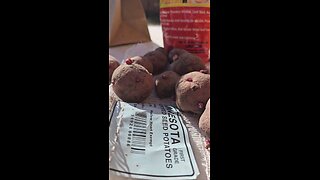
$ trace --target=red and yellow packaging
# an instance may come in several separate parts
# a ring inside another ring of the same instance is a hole
[[[209,60],[210,44],[210,0],[160,0],[160,20],[163,32],[164,48],[169,51],[173,48],[179,48],[187,50],[189,52],[199,56],[206,64]]]

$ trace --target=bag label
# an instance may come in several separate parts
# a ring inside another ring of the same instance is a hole
[[[195,179],[199,175],[199,171],[195,159],[189,140],[188,133],[179,110],[172,106],[168,106],[159,104],[147,104],[127,103],[118,101],[114,107],[109,122],[109,172],[115,175],[133,178],[148,179]]]
[[[193,3],[170,3],[166,4],[162,2],[160,9],[160,19],[162,27],[163,32],[164,44],[165,49],[171,50],[173,48],[179,48],[184,49],[193,54],[195,54],[202,58],[204,63],[206,63],[209,61],[210,39],[210,4],[208,3],[199,4]]]

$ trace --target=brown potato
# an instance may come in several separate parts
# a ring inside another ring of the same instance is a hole
[[[114,72],[112,76],[112,81],[113,87],[112,85],[113,90],[117,96],[121,99],[126,102],[133,103],[137,103],[141,102],[147,98],[151,93],[153,89],[154,85],[153,78],[146,68],[138,64],[121,64]]]
[[[165,98],[173,96],[175,93],[175,86],[180,77],[181,76],[172,71],[165,71],[155,78],[155,87],[156,93],[159,98]]]
[[[200,117],[199,122],[199,127],[201,131],[202,131],[205,136],[205,137],[210,139],[210,97],[206,104],[205,110],[204,111]]]
[[[164,56],[168,56],[168,54],[167,50],[162,47],[159,47],[155,49],[155,51],[159,51],[163,53],[164,54],[166,55]]]
[[[208,72],[209,75],[210,73],[210,61],[205,64],[206,69]]]
[[[110,55],[109,56],[109,85],[111,82],[112,75],[114,71],[120,64],[117,60],[117,59]]]
[[[145,59],[140,56],[133,56],[135,57],[128,58],[126,61],[132,60],[132,63],[138,64],[144,67],[152,74],[153,72],[153,66],[151,62],[146,59]]]
[[[162,49],[161,48],[157,48],[156,50],[146,53],[142,58],[147,60],[151,62],[153,65],[153,74],[158,74],[164,71],[166,68],[168,64],[168,60],[166,55]]]
[[[170,65],[169,70],[175,71],[177,73],[181,75],[187,74],[187,73],[195,71],[205,70],[206,68],[201,58],[184,50],[180,49],[172,49],[169,53],[169,59],[172,59],[173,62]]]
[[[171,63],[178,59],[178,57],[182,54],[187,53],[189,52],[183,49],[177,48],[173,48],[173,49],[169,51],[168,58],[169,62]]]
[[[196,72],[191,72],[182,76],[176,85],[176,103],[177,107],[183,111],[197,113],[197,114],[201,114],[204,110],[205,106],[205,104],[208,100],[210,97],[210,75],[195,71]]]

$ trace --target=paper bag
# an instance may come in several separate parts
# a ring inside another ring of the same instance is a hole
[[[147,22],[142,4],[141,4],[140,0],[109,0],[109,47],[134,43],[138,43],[151,41],[147,25]]]

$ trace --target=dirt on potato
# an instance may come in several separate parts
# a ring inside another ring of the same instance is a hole
[[[120,64],[115,57],[114,57],[110,55],[109,56],[109,85],[111,82],[112,75],[114,71]]]
[[[182,54],[187,53],[189,52],[183,49],[177,48],[173,48],[173,49],[169,51],[168,58],[169,62],[171,63],[178,59],[178,57]]]
[[[206,104],[205,110],[204,111],[200,117],[199,122],[199,127],[202,132],[205,136],[206,137],[210,139],[210,97]]]
[[[180,80],[177,82],[176,87],[176,103],[177,107],[183,111],[197,113],[195,114],[200,114],[204,111],[206,103],[210,97],[210,75],[195,71],[196,72],[191,72],[181,76]]]
[[[168,54],[167,50],[162,47],[159,47],[154,50],[156,51],[160,51],[161,52],[166,56],[168,56]]]
[[[172,59],[172,62],[169,67],[169,70],[175,71],[177,73],[181,75],[187,74],[187,73],[195,71],[206,70],[206,68],[201,58],[184,50],[180,49],[172,49],[169,53],[169,59]]]
[[[167,68],[168,64],[168,60],[166,55],[162,49],[161,48],[157,48],[156,50],[146,53],[142,58],[147,60],[151,62],[153,66],[153,74],[156,75],[162,72]]]
[[[136,56],[132,57],[126,60],[126,61],[130,59],[131,61],[132,59],[132,63],[137,64],[138,64],[144,67],[152,74],[153,74],[153,64],[149,61],[148,60],[143,58],[140,56]]]
[[[175,86],[180,77],[181,76],[172,71],[165,71],[155,78],[155,89],[156,93],[159,98],[167,98],[173,96],[175,93]]]
[[[209,75],[210,73],[210,60],[209,62],[205,64],[206,69]]]
[[[118,97],[122,100],[126,102],[133,103],[139,103],[143,101],[150,96],[154,86],[153,76],[149,73],[147,69],[142,66],[138,64],[121,64],[114,72],[112,78],[113,90]]]

